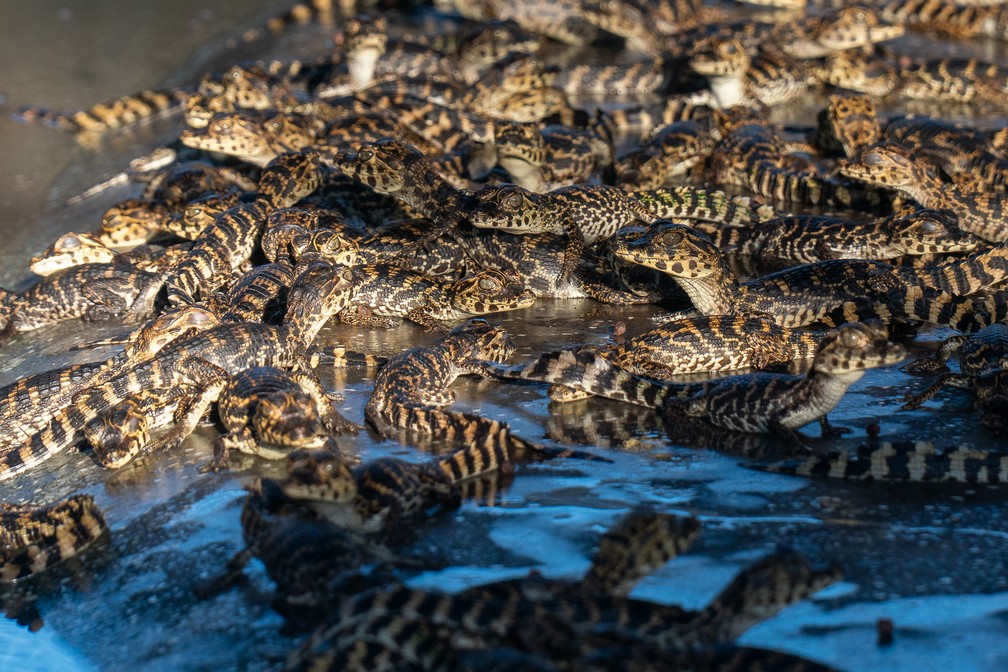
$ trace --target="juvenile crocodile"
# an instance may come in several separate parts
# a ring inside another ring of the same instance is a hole
[[[187,129],[180,134],[180,141],[186,146],[204,150],[226,152],[248,163],[263,167],[279,155],[288,152],[295,152],[313,143],[324,122],[306,116],[279,112],[270,112],[257,114],[233,112],[217,114],[204,129]]]
[[[688,173],[703,162],[712,152],[719,137],[717,129],[708,123],[686,120],[682,120],[656,128],[643,141],[641,147],[618,160],[614,168],[621,187],[635,190],[656,189]]]
[[[720,227],[698,223],[695,228],[709,235],[712,241],[725,252],[796,264],[809,263],[830,259],[859,259],[882,260],[898,259],[905,256],[917,256],[971,251],[978,245],[975,236],[959,231],[957,216],[950,211],[938,211],[924,209],[898,213],[866,224],[839,218],[814,215],[798,215],[779,218],[744,227]]]
[[[352,304],[339,314],[340,320],[349,324],[390,327],[395,323],[381,317],[402,317],[432,330],[448,331],[451,324],[469,317],[526,308],[535,302],[535,294],[495,269],[484,269],[470,276],[447,282],[388,264],[357,266],[354,271],[362,280]]]
[[[263,198],[259,197],[254,200],[241,203],[221,214],[195,240],[188,257],[179,264],[165,282],[169,302],[173,305],[188,305],[194,303],[196,296],[206,296],[228,279],[229,274],[250,258],[255,249],[271,209],[270,204]]]
[[[284,325],[277,327],[253,323],[227,324],[208,329],[192,337],[177,340],[162,349],[155,358],[137,364],[100,384],[76,394],[71,403],[57,412],[43,428],[29,437],[2,435],[0,480],[22,473],[75,443],[88,422],[128,397],[149,390],[164,390],[182,384],[195,386],[200,394],[212,398],[222,390],[223,383],[229,376],[249,367],[269,365],[287,369],[294,368],[310,370],[304,352],[328,317],[346,307],[353,293],[355,279],[350,271],[325,265],[326,269],[308,269],[296,279],[288,298],[288,309]]]
[[[514,366],[485,363],[480,367],[484,374],[560,384],[593,394],[659,409],[667,419],[686,418],[702,419],[715,426],[738,431],[777,434],[798,445],[803,445],[797,429],[818,419],[825,435],[830,429],[824,417],[839,401],[849,386],[861,378],[866,370],[899,362],[907,355],[903,346],[890,343],[884,326],[855,323],[836,328],[822,337],[814,354],[810,371],[804,375],[765,373],[744,374],[695,383],[669,383],[629,374],[596,352],[586,351],[547,355],[529,364]]]
[[[95,503],[91,495],[77,495],[51,505],[40,507],[4,503],[0,505],[0,584],[16,582],[40,573],[61,562],[80,555],[106,535],[108,529],[102,512]]]
[[[695,52],[689,62],[689,67],[695,72],[707,78],[710,88],[709,95],[698,98],[720,108],[726,108],[748,104],[754,101],[767,105],[775,105],[789,101],[805,92],[810,82],[810,76],[800,62],[791,58],[778,48],[767,45],[759,49],[756,55],[751,57],[740,41],[734,39],[723,41],[713,39],[710,43]]]
[[[653,297],[639,295],[607,281],[605,277],[579,263],[570,278],[561,279],[562,264],[567,244],[563,237],[549,234],[512,235],[504,231],[479,229],[461,224],[452,234],[452,239],[458,243],[461,252],[478,268],[495,268],[510,277],[521,277],[524,285],[538,297],[561,298],[592,298],[600,302],[620,305],[649,302]]]
[[[932,160],[962,188],[976,188],[982,191],[1005,191],[1008,178],[1008,161],[997,147],[992,134],[966,126],[935,118],[908,116],[891,120],[885,125],[884,134],[885,140],[898,143]]]
[[[475,587],[454,595],[412,589],[402,586],[381,587],[353,595],[336,605],[323,625],[292,656],[287,669],[397,669],[425,658],[483,662],[473,668],[454,662],[451,669],[486,669],[487,661],[504,660],[504,669],[555,669],[543,660],[571,669],[604,669],[633,652],[649,651],[671,669],[690,666],[711,657],[716,647],[727,644],[754,624],[838,578],[837,570],[815,571],[793,553],[782,552],[748,567],[703,610],[695,611],[624,597],[622,589],[687,547],[698,529],[695,521],[666,515],[639,516],[605,540],[582,581],[543,578],[539,573]],[[533,656],[502,656],[497,647],[509,647]],[[752,662],[761,660],[761,652],[753,651]],[[765,651],[766,661],[777,656]],[[628,669],[653,669],[644,665]],[[472,658],[480,650],[484,656]]]
[[[874,441],[850,450],[838,450],[797,460],[788,460],[761,465],[751,465],[755,468],[777,473],[816,477],[893,482],[991,483],[996,484],[1008,483],[1008,454],[958,444],[940,448],[928,441]]]
[[[286,295],[293,282],[295,272],[288,261],[280,261],[256,266],[235,280],[225,294],[215,296],[212,302],[222,323],[258,322],[274,324],[282,318],[286,302]]]
[[[343,154],[336,159],[335,166],[345,174],[381,193],[391,195],[419,214],[432,220],[434,233],[448,228],[460,217],[461,207],[469,195],[449,184],[433,167],[415,147],[393,140],[362,144],[356,151]]]
[[[573,184],[587,182],[594,171],[603,169],[612,163],[612,140],[590,131],[581,132],[562,126],[549,126],[540,129],[538,124],[499,123],[495,128],[495,145],[498,165],[510,175],[514,183],[532,191],[540,192],[553,188]]]
[[[612,251],[617,257],[658,270],[673,277],[689,296],[697,312],[704,315],[746,315],[757,313],[768,315],[781,326],[792,328],[817,323],[834,326],[847,321],[871,318],[917,320],[950,326],[968,331],[986,327],[987,312],[980,312],[982,305],[960,295],[980,290],[1004,272],[988,273],[984,268],[986,258],[979,261],[977,274],[961,266],[918,269],[896,267],[880,261],[860,260],[831,260],[793,267],[744,283],[738,282],[722,254],[707,236],[687,227],[667,221],[658,221],[644,232],[630,231],[611,240]],[[993,269],[1004,268],[1000,255],[993,255]],[[943,291],[947,287],[959,293]]]
[[[943,372],[938,379],[922,392],[909,396],[902,409],[915,409],[933,397],[946,385],[971,389],[975,395],[975,405],[982,423],[992,429],[1004,431],[1008,426],[1005,414],[1008,390],[1004,385],[1008,378],[1008,326],[1001,324],[993,324],[973,334],[956,336],[946,340],[933,355],[907,365],[906,370],[915,373],[936,373],[945,369],[945,362],[958,351],[959,373]]]
[[[229,380],[218,401],[218,416],[226,432],[216,440],[214,458],[207,468],[212,469],[225,466],[232,450],[270,459],[279,459],[293,450],[320,447],[330,441],[330,433],[356,433],[361,427],[343,418],[333,407],[333,400],[314,375],[304,372],[287,372],[271,367],[253,367],[238,373]]]
[[[717,182],[743,187],[751,192],[786,202],[795,202],[816,205],[832,205],[866,209],[877,206],[881,200],[880,196],[855,182],[828,177],[825,169],[810,159],[793,154],[774,130],[762,123],[748,123],[732,129],[711,156],[708,171]]]
[[[13,115],[16,120],[26,123],[50,126],[61,130],[83,135],[103,134],[114,129],[130,126],[142,121],[180,111],[188,98],[188,93],[182,90],[144,90],[136,93],[102,102],[89,108],[70,113],[54,111],[35,106],[23,106]]]
[[[959,218],[960,228],[984,240],[997,243],[1008,241],[1008,231],[1006,201],[1003,194],[966,192],[954,186],[943,183],[927,164],[918,160],[907,150],[897,145],[868,147],[857,155],[840,165],[841,173],[853,179],[860,180],[872,185],[895,190],[929,208],[954,210]]]
[[[872,98],[867,96],[841,95],[831,95],[825,108],[818,113],[816,129],[810,138],[811,143],[826,154],[832,156],[853,156],[859,149],[872,145],[882,137],[882,126]]]
[[[166,273],[169,269],[174,267],[189,250],[189,245],[185,243],[168,246],[141,244],[124,251],[115,249],[103,243],[94,234],[81,234],[72,232],[62,235],[41,253],[33,257],[29,265],[29,270],[36,275],[46,276],[77,266],[88,264],[113,264],[159,275]]]
[[[748,222],[767,217],[766,209],[750,204],[749,198],[729,197],[722,192],[686,187],[637,192],[628,192],[616,187],[600,185],[573,185],[539,195],[515,185],[488,185],[474,195],[475,204],[468,214],[469,221],[478,228],[497,228],[520,234],[537,233],[567,234],[568,241],[559,278],[563,281],[571,277],[585,245],[607,238],[623,227],[661,217],[674,217]]]
[[[85,264],[52,274],[24,292],[16,293],[0,289],[0,324],[7,335],[17,332],[30,331],[65,320],[81,318],[87,321],[103,320],[118,317],[129,323],[137,322],[149,316],[162,280],[159,276],[137,270],[127,265],[109,264]]]
[[[630,373],[660,379],[689,374],[709,372],[713,373],[751,368],[760,369],[772,365],[811,360],[822,336],[813,332],[797,331],[780,327],[766,316],[755,315],[747,317],[721,316],[701,316],[671,322],[615,345],[598,348],[597,354]]]
[[[0,423],[4,425],[3,444],[27,438],[32,432],[42,429],[51,417],[69,403],[76,394],[87,387],[100,384],[120,373],[121,369],[150,359],[171,342],[216,325],[217,319],[209,312],[197,307],[186,307],[179,310],[165,313],[137,329],[127,337],[123,351],[103,361],[75,364],[19,379],[17,382],[0,389]]]
[[[536,445],[514,435],[505,423],[462,412],[441,410],[454,403],[455,395],[448,387],[460,375],[478,372],[477,360],[501,361],[513,352],[514,347],[506,331],[481,319],[472,319],[454,329],[433,346],[411,348],[392,357],[378,373],[372,394],[365,406],[365,419],[383,435],[394,435],[396,430],[407,430],[430,441],[463,444],[474,449],[486,449],[500,458],[475,465],[472,476],[497,469],[499,465],[517,459],[544,459],[577,455],[570,451],[556,450]]]

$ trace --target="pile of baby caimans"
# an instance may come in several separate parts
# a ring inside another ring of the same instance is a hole
[[[288,462],[287,477],[252,480],[241,518],[246,544],[206,595],[233,584],[249,557],[259,556],[277,587],[277,606],[296,628],[317,628],[287,663],[290,669],[500,670],[825,669],[798,657],[733,645],[744,629],[837,578],[783,551],[746,570],[704,610],[692,611],[626,597],[636,581],[684,549],[700,529],[693,518],[638,511],[604,536],[590,570],[578,581],[549,580],[537,574],[448,594],[408,588],[401,573],[425,564],[393,549],[400,534],[513,476],[516,461],[607,459],[597,452],[556,448],[518,437],[504,422],[450,409],[460,374],[547,383],[549,399],[564,403],[596,395],[650,408],[671,426],[726,435],[765,434],[796,459],[763,468],[836,477],[965,482],[1008,480],[1000,454],[916,442],[870,442],[856,452],[809,452],[801,428],[816,420],[827,437],[839,432],[825,417],[866,370],[900,363],[907,350],[889,339],[891,326],[943,325],[961,332],[910,369],[938,377],[906,406],[919,406],[949,384],[973,389],[979,421],[995,432],[1008,426],[1008,303],[1001,287],[1006,275],[1008,135],[923,116],[880,116],[875,105],[922,99],[981,109],[1008,103],[1004,70],[978,61],[909,59],[890,44],[908,30],[1006,37],[1008,21],[1000,7],[934,10],[899,1],[816,11],[708,7],[691,0],[550,0],[471,3],[445,0],[423,14],[430,37],[414,38],[417,14],[399,11],[358,15],[317,2],[280,16],[250,39],[299,21],[334,22],[334,50],[313,60],[242,63],[186,89],[142,92],[68,115],[27,107],[19,114],[94,138],[156,115],[179,113],[185,124],[176,141],[133,162],[126,174],[139,196],[114,204],[92,230],[64,234],[30,264],[38,284],[0,299],[7,337],[69,319],[134,323],[115,356],[23,378],[1,391],[0,479],[23,477],[66,448],[113,470],[149,452],[177,447],[214,408],[215,453],[201,471],[227,470],[238,453]],[[619,306],[661,304],[660,326],[609,345],[587,344],[509,365],[516,344],[488,315],[574,297]],[[3,510],[0,581],[23,580],[102,539],[105,520],[88,495],[47,506],[9,505]],[[379,366],[363,415],[368,432],[440,451],[426,460],[377,459],[362,464],[336,437],[366,430],[335,410],[340,400],[315,375],[317,365]],[[385,359],[316,343],[322,325],[334,318],[363,330],[394,328],[406,319],[434,332],[423,343]],[[816,122],[800,133],[768,122],[797,98],[813,96],[821,109]],[[580,64],[565,55],[587,44],[611,56],[606,64]],[[944,363],[958,350],[961,373],[948,373]],[[708,374],[708,381],[680,382],[684,374]]]

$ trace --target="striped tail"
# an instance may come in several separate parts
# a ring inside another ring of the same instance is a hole
[[[454,482],[464,481],[500,470],[511,470],[515,461],[540,460],[567,457],[596,460],[602,459],[585,452],[546,447],[525,440],[513,434],[507,424],[472,414],[423,408],[400,406],[397,411],[395,425],[427,434],[432,441],[463,443],[465,447],[437,460],[437,466]]]
[[[859,445],[854,451],[832,451],[824,455],[815,455],[802,460],[790,460],[753,466],[757,469],[777,473],[815,477],[898,482],[1008,483],[1008,455],[956,445],[940,451],[931,442],[917,441],[901,441]]]
[[[332,0],[310,0],[295,5],[288,11],[270,18],[264,25],[246,30],[236,39],[229,40],[228,46],[233,48],[241,43],[247,44],[263,38],[268,35],[281,35],[293,26],[302,26],[314,23],[329,26],[333,25],[333,5]]]
[[[982,253],[971,255],[964,259],[926,268],[902,271],[908,276],[908,281],[918,278],[928,286],[944,291],[961,295],[969,295],[985,289],[991,289],[1001,285],[1008,279],[1008,246],[1002,244]]]
[[[4,557],[0,561],[0,584],[11,581],[22,579],[82,553],[105,534],[107,527],[102,511],[97,507],[91,495],[77,495],[48,507],[29,512],[17,511],[0,517],[0,539],[5,547]]]
[[[75,406],[70,406],[54,415],[43,429],[33,434],[23,441],[6,443],[0,447],[0,481],[16,476],[38,465],[76,443],[81,437],[80,432],[90,418]]]
[[[530,380],[566,386],[607,398],[652,408],[663,408],[667,396],[687,396],[695,390],[695,386],[666,383],[635,375],[616,366],[591,349],[582,349],[577,351],[563,351],[545,354],[528,364],[515,366],[486,361],[479,363],[480,372],[489,376],[508,379]]]
[[[699,614],[696,624],[697,631],[706,632],[705,640],[716,642],[732,642],[754,625],[775,615],[784,608],[799,601],[841,578],[841,573],[838,567],[831,567],[824,570],[814,570],[804,558],[789,550],[782,550],[741,571],[729,585]]]
[[[48,126],[72,133],[102,133],[139,124],[157,117],[181,111],[189,95],[186,91],[178,89],[170,90],[144,90],[130,95],[100,103],[90,108],[72,113],[61,113],[34,106],[22,107],[12,115],[14,119],[23,123]]]
[[[668,219],[683,218],[719,222],[729,225],[736,225],[766,221],[777,216],[772,207],[762,204],[747,196],[731,196],[721,191],[715,191],[686,186],[681,186],[643,191],[631,192],[634,197],[653,213],[655,217]]]
[[[631,513],[601,537],[598,544],[598,550],[583,580],[583,585],[587,588],[612,595],[626,595],[643,578],[689,548],[700,532],[700,523],[696,518],[642,511]]]
[[[851,300],[823,316],[819,321],[828,326],[835,327],[846,322],[856,322],[874,318],[886,320],[915,320],[938,325],[948,326],[963,332],[975,332],[1008,316],[1008,302],[1004,302],[1004,296],[998,301],[998,294],[988,297],[979,298],[966,297],[924,286],[906,285],[893,289],[884,301],[874,298],[868,303]]]

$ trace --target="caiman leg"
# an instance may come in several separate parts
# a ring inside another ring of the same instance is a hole
[[[964,387],[969,387],[971,381],[971,377],[967,375],[948,372],[943,374],[931,385],[922,392],[916,395],[911,395],[904,398],[905,403],[899,410],[911,410],[919,408],[922,404],[934,397],[944,386]]]
[[[564,223],[564,229],[568,236],[568,242],[564,252],[564,256],[560,273],[558,277],[558,282],[565,282],[573,277],[585,245],[584,235],[578,225],[569,218],[565,218]]]

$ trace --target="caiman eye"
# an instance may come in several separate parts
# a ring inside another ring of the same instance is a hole
[[[510,210],[517,210],[523,205],[523,199],[520,193],[516,192],[511,192],[504,197],[502,201],[502,206]]]
[[[864,342],[863,334],[859,331],[855,329],[848,329],[841,334],[841,344],[850,348],[859,347]]]
[[[684,239],[683,231],[675,230],[667,232],[661,236],[661,243],[666,246],[675,247],[681,244]]]
[[[480,279],[478,285],[481,290],[487,292],[495,292],[500,290],[501,286],[500,282],[496,278],[490,277],[485,277]]]

